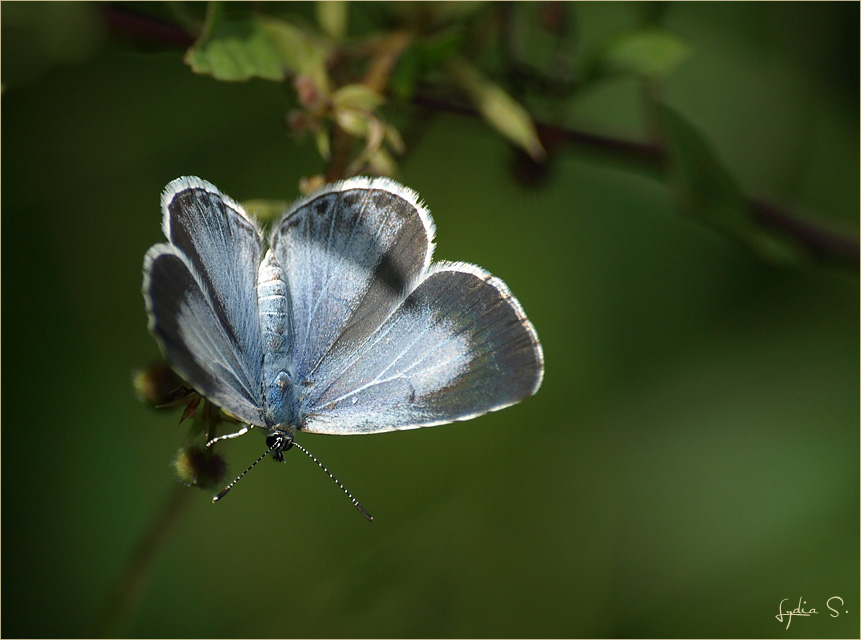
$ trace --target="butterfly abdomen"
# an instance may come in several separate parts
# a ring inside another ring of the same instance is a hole
[[[295,421],[295,390],[291,379],[290,364],[293,340],[291,323],[289,313],[289,295],[283,272],[270,250],[259,267],[257,288],[260,331],[263,347],[263,395],[265,403],[264,414],[268,427]]]

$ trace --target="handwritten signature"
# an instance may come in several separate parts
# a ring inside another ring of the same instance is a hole
[[[798,606],[791,610],[787,608],[784,610],[784,603],[790,598],[785,598],[779,603],[778,614],[774,617],[781,623],[786,619],[786,629],[789,629],[793,616],[804,617],[808,617],[819,613],[815,608],[805,609],[802,607],[808,603],[799,596]],[[840,615],[840,611],[833,607],[832,602],[837,606],[836,601],[839,601],[839,606],[844,606],[844,600],[839,596],[832,596],[826,602],[826,606],[831,612],[830,617],[835,618]]]

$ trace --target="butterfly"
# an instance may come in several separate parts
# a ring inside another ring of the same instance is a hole
[[[268,454],[282,462],[284,452],[296,445],[328,473],[369,520],[370,515],[316,458],[294,441],[297,432],[339,435],[369,434],[445,424],[505,408],[537,392],[543,377],[543,352],[536,331],[504,282],[477,266],[461,262],[432,262],[435,227],[430,214],[415,192],[389,179],[357,177],[328,185],[294,203],[267,233],[240,205],[203,179],[182,176],[168,184],[161,197],[162,227],[167,242],[151,246],[144,258],[143,292],[149,328],[172,368],[203,396],[243,423],[243,429],[208,442],[239,436],[255,428],[265,431],[267,449],[247,471]],[[246,473],[242,474],[212,500],[217,501]]]

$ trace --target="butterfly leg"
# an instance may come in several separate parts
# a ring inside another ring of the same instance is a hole
[[[252,427],[246,424],[238,431],[234,433],[218,436],[208,441],[206,444],[207,447],[211,447],[215,443],[222,440],[230,439],[235,438],[241,436],[250,431]]]

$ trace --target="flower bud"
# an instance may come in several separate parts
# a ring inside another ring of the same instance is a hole
[[[172,402],[176,397],[176,393],[183,385],[183,380],[163,361],[151,363],[146,367],[132,372],[132,384],[138,398],[143,402],[152,406],[160,406]]]
[[[172,462],[172,467],[178,480],[188,486],[197,486],[201,488],[208,488],[223,481],[226,471],[226,463],[222,457],[210,449],[198,446],[188,446],[180,449]]]

